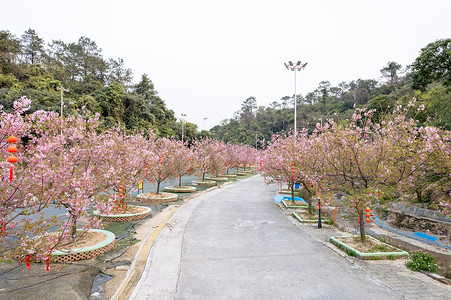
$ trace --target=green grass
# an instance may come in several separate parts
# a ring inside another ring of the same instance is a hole
[[[423,271],[433,272],[437,272],[439,267],[438,266],[435,261],[435,258],[428,254],[420,251],[415,251],[411,257],[411,260],[406,262],[406,266],[410,269],[414,271],[425,270]]]

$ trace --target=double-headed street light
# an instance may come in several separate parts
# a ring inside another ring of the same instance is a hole
[[[292,61],[289,61],[287,65],[287,63],[284,63],[287,69],[293,71],[294,71],[294,93],[293,97],[294,101],[294,131],[296,134],[297,130],[297,113],[296,109],[297,105],[296,100],[296,71],[299,71],[305,68],[307,64],[307,63],[302,64],[301,61],[297,61],[296,65],[295,63],[294,65]]]

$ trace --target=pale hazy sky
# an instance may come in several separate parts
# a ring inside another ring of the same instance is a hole
[[[204,126],[203,118],[207,117],[206,123],[207,130],[240,109],[242,101],[251,96],[257,97],[257,105],[266,105],[284,96],[293,94],[294,84],[293,72],[286,70],[283,63],[289,60],[308,62],[307,68],[297,74],[297,92],[304,94],[314,90],[322,80],[329,80],[334,86],[340,82],[358,79],[380,79],[380,69],[390,61],[395,61],[405,66],[413,62],[422,47],[438,39],[451,38],[451,0],[380,0],[376,1],[354,0],[345,1],[333,0],[298,1],[292,0],[152,0],[126,1],[80,0],[76,1],[36,0],[0,1],[0,29],[5,29],[19,37],[30,27],[47,42],[60,39],[66,42],[76,42],[81,35],[91,38],[102,50],[104,58],[123,58],[126,66],[134,71],[134,82],[138,81],[143,73],[147,73],[169,108],[173,109],[178,119],[182,113],[188,114],[186,120],[198,124],[200,131]]]

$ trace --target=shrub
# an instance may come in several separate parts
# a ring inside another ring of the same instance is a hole
[[[435,258],[428,254],[424,253],[420,251],[416,251],[411,257],[411,260],[406,262],[406,266],[410,269],[416,271],[422,270],[430,272],[437,272],[438,268],[438,266],[435,261]]]

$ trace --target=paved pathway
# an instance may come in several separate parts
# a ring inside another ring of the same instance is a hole
[[[274,204],[273,197],[277,187],[265,185],[259,175],[212,191],[193,199],[177,212],[154,244],[144,273],[130,299],[360,299],[451,299],[451,288],[435,281],[421,274],[414,274],[398,263],[388,262],[360,262],[340,256],[324,243],[331,228],[323,230],[296,225]]]

